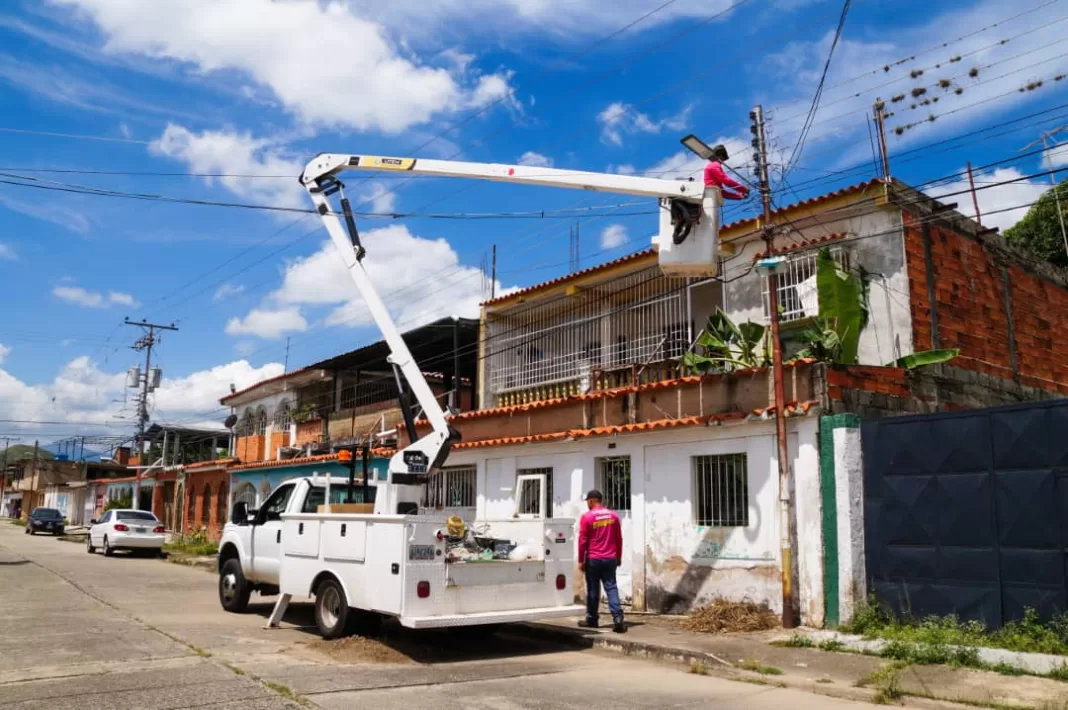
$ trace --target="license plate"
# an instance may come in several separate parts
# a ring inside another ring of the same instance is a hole
[[[432,545],[409,545],[409,560],[414,561],[433,561],[435,558],[435,547]]]
[[[134,531],[138,533],[145,533],[147,528],[143,527],[136,527],[135,526]]]

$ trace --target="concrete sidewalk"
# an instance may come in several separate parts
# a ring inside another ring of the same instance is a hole
[[[903,696],[895,701],[916,707],[946,707],[946,701],[975,705],[1054,710],[1068,710],[1068,683],[1045,678],[1002,675],[998,673],[945,666],[911,666],[898,670],[886,659],[853,653],[828,652],[814,648],[793,648],[770,645],[790,638],[792,632],[777,631],[754,634],[700,634],[684,630],[679,619],[649,616],[631,616],[627,634],[614,634],[608,629],[590,630],[577,628],[577,619],[532,623],[509,627],[508,633],[561,642],[577,648],[593,648],[689,667],[692,672],[813,692],[818,694],[853,700],[894,701],[897,693]]]

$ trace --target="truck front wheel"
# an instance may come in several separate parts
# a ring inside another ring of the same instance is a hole
[[[335,639],[348,634],[353,611],[349,608],[345,594],[339,582],[331,578],[327,578],[320,583],[315,592],[315,616],[317,628],[324,639]]]
[[[247,610],[251,592],[248,582],[244,577],[239,559],[233,558],[225,562],[220,572],[219,581],[219,597],[221,605],[226,611],[233,613],[242,613]]]

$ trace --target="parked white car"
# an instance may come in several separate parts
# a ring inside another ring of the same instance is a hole
[[[100,520],[92,520],[86,542],[86,551],[92,555],[99,546],[106,556],[112,556],[115,550],[124,549],[133,552],[147,550],[158,556],[162,555],[162,549],[165,539],[165,527],[151,511],[120,509],[114,509],[106,512]]]

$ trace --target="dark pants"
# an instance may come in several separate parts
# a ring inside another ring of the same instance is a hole
[[[585,569],[585,576],[587,591],[587,622],[592,626],[596,626],[598,622],[601,585],[603,585],[614,623],[622,623],[623,617],[616,581],[617,561],[613,559],[591,559],[586,562]]]

